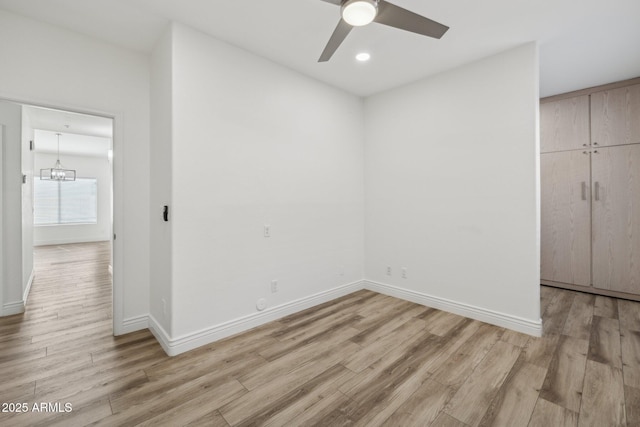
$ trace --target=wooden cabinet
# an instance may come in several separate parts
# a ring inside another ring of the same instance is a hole
[[[591,285],[591,238],[590,155],[581,150],[541,154],[541,186],[542,190],[541,205],[541,221],[543,225],[541,229],[541,279],[587,286]]]
[[[591,94],[591,139],[593,146],[610,146],[640,143],[640,84],[602,91]]]
[[[589,95],[579,96],[541,104],[540,110],[541,153],[579,149],[589,146],[590,142],[589,115]]]
[[[541,104],[540,111],[541,134],[541,282],[567,288],[640,300],[640,85],[635,78],[633,84],[582,91],[574,96],[560,97]]]
[[[593,206],[593,287],[627,293],[640,294],[640,143],[626,146],[601,148],[592,154]]]

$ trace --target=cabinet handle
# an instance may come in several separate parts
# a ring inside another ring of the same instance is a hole
[[[586,195],[586,183],[587,182],[583,181],[581,186],[582,196],[582,201],[587,200]]]
[[[595,200],[598,201],[600,200],[600,187],[599,182],[595,182]]]

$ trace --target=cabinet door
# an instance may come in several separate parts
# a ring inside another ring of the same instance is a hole
[[[591,231],[590,162],[589,155],[581,151],[568,151],[564,152],[541,154],[541,279],[586,286],[591,285]]]
[[[589,100],[588,95],[582,96],[543,103],[540,106],[540,128],[541,152],[549,152],[562,151],[582,148],[588,146],[590,142],[589,117]]]
[[[636,294],[640,294],[640,144],[626,146],[602,148],[592,155],[593,207],[593,282],[594,287]]]
[[[640,84],[591,94],[591,114],[592,140],[594,147],[601,146],[608,146],[640,143]]]

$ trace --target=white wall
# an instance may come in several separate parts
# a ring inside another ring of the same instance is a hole
[[[22,173],[26,178],[22,186],[22,259],[23,285],[22,289],[23,301],[26,303],[31,285],[34,278],[34,258],[33,254],[34,238],[33,203],[34,153],[32,150],[30,142],[34,140],[34,130],[31,125],[31,120],[28,108],[22,107],[22,138],[21,153]]]
[[[151,163],[151,216],[150,220],[151,236],[150,256],[151,260],[150,314],[169,336],[172,334],[171,318],[172,296],[172,263],[171,250],[172,246],[171,233],[173,221],[165,222],[162,217],[163,205],[171,206],[170,217],[173,218],[172,189],[172,111],[173,107],[172,100],[172,57],[173,41],[170,27],[158,42],[152,54],[151,75],[151,135],[153,144],[150,155]]]
[[[80,34],[25,18],[0,10],[0,40],[11,41],[0,43],[0,56],[3,60],[0,69],[0,98],[11,99],[47,106],[115,117],[114,150],[114,206],[115,212],[114,223],[117,239],[114,243],[114,298],[116,302],[114,324],[116,334],[146,327],[146,317],[149,309],[149,57],[125,50]],[[12,160],[19,168],[19,160]],[[20,229],[17,222],[13,227]]]
[[[22,205],[21,199],[22,191],[21,138],[22,122],[20,105],[8,102],[0,101],[0,122],[3,126],[2,150],[3,152],[1,197],[3,201],[2,233],[3,259],[3,268],[1,273],[3,291],[0,303],[0,315],[9,315],[24,312],[23,292],[22,247],[21,217]]]
[[[361,99],[330,87],[278,65],[183,26],[173,27],[173,55],[172,232],[172,332],[175,339],[193,336],[240,318],[256,314],[256,303],[259,298],[267,298],[267,311],[363,279],[363,107]],[[270,293],[271,280],[278,280],[279,292]],[[271,226],[271,237],[263,237],[264,224]]]
[[[110,203],[111,175],[108,157],[76,156],[66,154],[62,156],[62,164],[67,168],[76,169],[77,178],[96,178],[98,186],[98,197],[97,224],[40,225],[35,227],[34,234],[34,242],[36,246],[58,244],[104,241],[110,240],[111,228],[111,208]],[[57,156],[53,154],[35,152],[35,169],[39,174],[40,169],[52,167],[56,161]],[[36,144],[37,142],[37,130],[36,132]]]
[[[536,44],[529,44],[416,83],[368,98],[365,103],[366,119],[366,265],[365,274],[374,289],[412,299],[534,334],[540,333],[539,290],[539,232],[537,107],[538,103],[538,65]],[[407,279],[401,277],[401,268],[407,268]],[[392,276],[386,274],[387,266],[392,267]]]

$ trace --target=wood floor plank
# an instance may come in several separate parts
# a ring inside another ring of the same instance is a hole
[[[214,411],[198,419],[187,424],[186,423],[186,427],[229,427],[229,425],[219,412],[220,411]]]
[[[438,416],[441,411],[453,396],[456,391],[433,380],[428,379],[421,385],[419,389],[396,410],[383,424],[386,427],[395,427],[399,426],[408,427],[419,427],[431,424]]]
[[[543,321],[543,331],[545,335],[561,334],[563,330],[573,301],[577,293],[572,291],[561,290],[557,290],[557,295],[549,303],[542,319]]]
[[[122,411],[113,410],[114,414],[99,421],[96,426],[105,426],[140,425],[157,417],[161,418],[167,412],[172,416],[171,408],[177,408],[195,399],[201,398],[204,394],[208,396],[210,401],[210,410],[247,394],[246,389],[236,380],[231,378],[221,381],[219,375],[214,373],[198,377],[191,381],[183,383],[172,389],[168,389],[161,393],[157,393],[135,405],[129,405]]]
[[[359,351],[352,354],[343,361],[343,365],[355,372],[361,372],[386,354],[399,346],[404,342],[411,341],[419,335],[425,333],[425,325],[423,321],[416,319],[409,319],[390,333],[382,337],[370,344],[363,347]]]
[[[288,395],[325,371],[338,364],[350,354],[359,348],[356,344],[348,342],[336,350],[321,353],[317,357],[293,371],[259,388],[248,392],[241,397],[220,408],[220,412],[230,425],[239,424],[268,409],[284,395]]]
[[[580,339],[589,339],[594,308],[595,300],[595,295],[580,293],[575,296],[563,329],[563,334]]]
[[[375,322],[368,327],[363,329],[356,335],[351,338],[351,341],[361,346],[365,346],[376,341],[382,336],[386,335],[409,320],[414,318],[415,315],[423,311],[423,307],[414,303],[410,303],[405,305],[401,305],[392,310],[387,316],[382,316]]]
[[[451,416],[444,412],[441,412],[439,416],[434,421],[429,427],[467,427],[467,424]]]
[[[334,391],[322,396],[322,398],[295,416],[295,425],[304,426],[320,426],[320,420],[325,419],[341,405],[350,399],[338,390]],[[277,420],[268,420],[265,424],[265,426],[281,427],[281,424],[276,424]]]
[[[456,389],[462,385],[477,366],[500,338],[501,332],[500,328],[490,325],[482,324],[474,334],[459,347],[457,351],[433,371],[433,378],[438,382]]]
[[[550,336],[536,337],[531,337],[525,346],[524,351],[526,357],[526,361],[543,368],[547,369],[555,353],[556,348],[560,339],[560,335],[548,335]]]
[[[237,381],[234,377],[240,375],[244,370],[258,368],[265,365],[264,360],[257,355],[253,354],[247,355],[242,354],[231,358],[220,364],[204,365],[160,378],[156,378],[152,381],[110,395],[112,409],[114,413],[123,412],[132,407],[142,407],[148,402],[183,386],[194,385],[198,387],[206,387],[217,382],[224,382],[231,378]]]
[[[545,287],[540,288],[544,333],[540,339],[369,291],[359,291],[174,357],[167,357],[148,330],[114,338],[112,334],[111,277],[108,272],[110,242],[37,247],[36,274],[25,314],[0,319],[0,401],[72,402],[73,413],[19,414],[0,413],[0,425],[183,425],[263,425],[267,426],[328,425],[405,426],[418,425],[542,425],[546,426],[621,424],[621,407],[628,425],[640,425],[640,319],[638,303]]]
[[[578,414],[563,407],[550,402],[542,398],[539,398],[532,414],[528,427],[553,427],[557,426],[568,427],[577,427],[578,423]]]
[[[331,341],[321,341],[313,342],[306,346],[297,348],[279,358],[272,361],[264,366],[264,369],[254,369],[239,377],[238,379],[247,390],[252,390],[260,386],[268,383],[295,370],[314,359],[321,353],[334,351],[338,347],[343,346],[353,335],[357,331],[348,329],[342,329],[337,331],[331,336]]]
[[[420,314],[425,307],[409,301],[404,301],[389,297],[385,304],[373,313],[369,313],[367,317],[364,317],[358,322],[357,327],[361,332],[361,338],[353,339],[357,344],[361,344],[356,340],[363,340],[368,336],[375,334],[375,331],[384,326],[396,317],[401,316],[405,319]]]
[[[248,425],[283,426],[292,425],[314,425],[307,420],[324,412],[346,399],[336,387],[347,378],[353,374],[340,365],[336,365],[328,371],[288,395],[283,397],[268,409],[263,411],[262,416],[253,417],[243,424]],[[332,371],[340,373],[332,378],[330,375]]]
[[[505,330],[500,339],[506,342],[519,347],[525,347],[531,337],[530,335],[525,334],[521,333],[511,330]]]
[[[589,344],[588,359],[598,362],[608,364],[616,368],[622,368],[621,349],[621,341],[619,324],[618,320],[594,316]]]
[[[508,427],[521,425],[526,426],[530,419],[538,398],[540,389],[546,376],[546,369],[526,362],[525,354],[521,354],[511,370],[496,396],[485,413],[479,425],[484,426],[503,426]]]
[[[579,416],[579,426],[589,427],[610,426],[626,426],[625,409],[625,398],[622,371],[618,368],[591,360],[587,360],[584,384],[584,390],[582,396],[582,403]]]
[[[549,366],[543,386],[540,392],[540,397],[577,413],[580,409],[581,396],[583,388],[583,382],[589,342],[590,341],[578,339],[562,335],[559,339],[558,344]]]
[[[268,360],[272,361],[289,353],[315,342],[323,342],[331,338],[335,334],[346,329],[350,336],[355,336],[358,332],[354,327],[357,322],[361,319],[361,315],[349,315],[347,316],[339,316],[336,321],[323,325],[318,325],[317,329],[310,330],[308,334],[280,342],[279,344],[266,347],[259,350],[259,354]]]
[[[440,336],[444,336],[450,332],[458,323],[464,320],[464,318],[455,314],[443,311],[439,311],[435,313],[435,315],[430,317],[427,323],[426,330],[432,334]]]
[[[458,390],[446,407],[445,412],[457,419],[462,421],[471,426],[478,426],[483,416],[500,389],[519,356],[521,349],[517,347],[502,341],[497,341],[485,357]]]
[[[625,385],[624,389],[625,399],[625,411],[627,422],[629,426],[640,426],[640,389],[633,387]]]
[[[622,357],[623,367],[624,383],[626,385],[640,389],[640,331],[621,329],[621,335]]]
[[[620,326],[623,329],[635,331],[640,331],[640,302],[618,299],[618,311]]]

